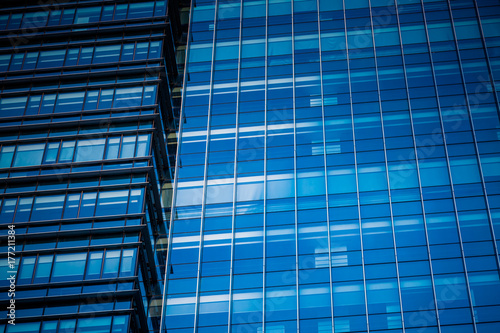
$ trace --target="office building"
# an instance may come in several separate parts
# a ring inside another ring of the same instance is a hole
[[[500,331],[500,292],[498,244],[500,232],[500,134],[499,116],[500,56],[500,3],[496,0],[226,0],[192,0],[172,212],[166,288],[162,323],[168,333],[285,333],[367,332],[402,333],[491,333]]]
[[[175,156],[175,141],[172,147],[165,141],[176,129],[179,74],[176,60],[182,47],[182,28],[179,1],[60,1],[1,1],[0,10],[0,197],[1,254],[0,332],[65,332],[160,332],[160,324],[168,222],[161,205],[161,188],[171,181]],[[10,258],[15,259],[15,264],[9,268]]]

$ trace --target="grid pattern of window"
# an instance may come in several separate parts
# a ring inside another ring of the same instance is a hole
[[[58,220],[62,218],[77,218],[98,216],[119,215],[141,213],[144,209],[144,189],[140,188],[127,189],[116,190],[93,190],[63,193],[52,195],[22,196],[4,199],[0,216],[2,220],[2,224],[9,224],[13,222],[44,221],[45,220]]]
[[[8,54],[0,55],[0,71],[9,71],[58,68],[65,66],[77,66],[94,64],[115,63],[118,61],[133,61],[160,58],[162,42],[158,41],[147,42],[141,42],[96,46],[71,47],[64,49],[60,49],[44,51],[32,51],[20,52],[12,55]]]
[[[37,333],[42,332],[59,333],[72,332],[76,330],[83,332],[113,332],[122,333],[129,332],[129,315],[121,316],[111,316],[88,318],[56,320],[49,320],[42,322],[21,323],[16,325],[17,326],[8,333]],[[64,308],[61,307],[57,309],[52,309],[57,313],[65,313]],[[69,308],[74,311],[72,307],[64,307],[67,309]],[[113,308],[112,306],[107,308]]]
[[[500,7],[497,0],[265,0],[194,0],[191,17],[175,188],[164,313],[164,324],[171,333],[204,332],[383,332],[434,333],[463,332],[486,333],[500,330],[499,238],[500,234],[500,123],[499,119],[500,41]]]
[[[65,92],[38,94],[32,94],[25,96],[8,97],[4,98],[0,101],[0,118],[28,115],[39,115],[55,113],[61,113],[81,111],[127,107],[137,107],[143,105],[151,105],[156,103],[156,86],[134,87],[86,90],[75,92]]]
[[[0,15],[0,30],[4,31],[8,30],[23,29],[29,29],[62,25],[70,25],[94,23],[109,21],[115,21],[129,19],[150,18],[154,16],[165,16],[166,12],[166,1],[148,1],[150,2],[115,4],[75,8],[54,9],[48,10],[27,11],[24,13],[13,13]]]
[[[128,135],[124,136],[113,136],[105,138],[54,141],[39,143],[33,143],[13,145],[2,145],[0,149],[0,168],[31,166],[43,164],[47,164],[71,162],[82,162],[109,159],[141,157],[149,155],[149,149],[150,135]]]
[[[29,1],[4,0],[0,9],[0,233],[0,333],[160,332],[162,290],[166,264],[166,241],[169,226],[162,209],[161,191],[173,171],[168,169],[175,159],[165,137],[175,132],[174,96],[178,73],[176,61],[177,43],[182,44],[182,30],[179,1],[88,0],[44,3]],[[15,231],[15,261],[11,267],[12,242],[11,234]],[[8,307],[13,296],[16,304],[15,318]],[[16,284],[15,294],[8,294],[11,282]]]

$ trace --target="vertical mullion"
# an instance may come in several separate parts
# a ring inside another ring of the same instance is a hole
[[[264,87],[265,92],[264,93],[264,152],[263,193],[263,279],[262,314],[262,332],[266,332],[265,326],[266,324],[265,318],[266,308],[266,259],[266,244],[267,236],[266,238],[267,208],[267,115],[268,83],[268,33],[269,11],[269,0],[266,0],[266,10],[265,43],[265,60],[264,64],[265,68]]]
[[[438,333],[441,333],[440,319],[439,315],[434,275],[431,256],[430,246],[427,223],[422,187],[421,182],[420,169],[418,155],[418,148],[415,135],[414,125],[410,95],[408,84],[408,80],[404,53],[404,49],[400,25],[398,4],[395,0],[396,16],[398,27],[398,35],[400,42],[402,63],[403,65],[403,71],[405,82],[405,87],[407,96],[407,100],[412,134],[413,146],[415,154],[415,159],[417,178],[419,188],[420,200],[422,211],[423,224],[426,240],[427,258],[429,267],[435,312]]]
[[[71,192],[67,192],[66,191],[65,196],[63,203],[63,206],[61,214],[61,221],[64,217],[65,211],[67,207],[66,206],[68,205],[66,205],[69,200],[69,196],[71,195]],[[59,228],[60,230],[61,226],[62,225],[58,224]],[[92,226],[93,224],[95,222],[92,222]]]
[[[218,9],[218,4],[219,0],[215,0],[213,31],[213,38],[211,60],[210,88],[209,95],[207,119],[207,127],[205,151],[204,172],[201,215],[200,232],[198,258],[197,275],[196,296],[194,326],[194,333],[198,331],[197,327],[198,323],[200,300],[200,290],[201,268],[203,244],[206,202],[208,167],[208,160],[210,136],[211,120],[212,97],[213,93],[213,81],[215,61],[216,35],[216,29]]]
[[[38,263],[39,263],[40,253],[37,253],[35,259],[34,267],[33,268],[33,272],[31,278],[30,284],[33,284],[37,269]],[[55,249],[57,246],[57,238],[56,240],[56,244]]]
[[[292,33],[291,40],[292,64],[292,97],[293,119],[293,134],[294,156],[294,174],[293,178],[294,184],[294,212],[295,228],[294,232],[295,240],[295,263],[296,277],[295,275],[296,283],[296,327],[297,333],[300,333],[300,312],[299,289],[299,271],[298,248],[298,211],[297,204],[298,206],[297,179],[297,150],[296,127],[296,113],[295,106],[296,108],[295,75],[295,47],[294,43],[295,39],[294,30],[294,0],[291,0],[291,29]]]
[[[56,158],[54,164],[59,163],[59,159],[62,151],[62,145],[64,141],[62,139],[53,142],[58,142],[59,145],[58,148],[56,155]],[[46,142],[47,148],[45,149],[48,149],[49,141]]]
[[[237,80],[236,84],[237,92],[236,100],[235,141],[234,162],[233,166],[234,170],[233,181],[233,197],[231,237],[230,254],[229,288],[228,307],[228,333],[231,333],[232,315],[232,300],[233,294],[232,290],[233,286],[234,252],[235,242],[235,222],[237,195],[237,190],[236,192],[238,174],[237,169],[238,146],[239,126],[239,99],[241,91],[241,86],[240,82],[241,76],[241,66],[242,44],[242,30],[243,0],[240,0],[240,14],[239,37],[238,55]]]
[[[326,211],[326,222],[327,232],[328,260],[329,278],[330,296],[331,318],[331,331],[334,332],[335,325],[334,324],[333,297],[332,270],[331,245],[329,203],[328,178],[327,165],[326,135],[325,120],[324,97],[323,72],[322,59],[321,27],[320,18],[320,1],[318,0],[316,2],[317,7],[318,19],[317,23],[318,25],[319,57],[320,73],[321,106],[322,112],[322,120],[323,142],[323,155],[324,171],[325,189]]]
[[[496,242],[495,232],[489,203],[482,165],[477,141],[475,128],[472,116],[472,112],[463,68],[461,58],[455,27],[453,15],[450,2],[448,0],[448,9],[452,25],[452,29],[458,62],[459,64],[460,73],[462,80],[462,86],[464,90],[468,119],[471,127],[473,140],[480,177],[486,207],[486,211],[488,216],[489,228],[491,233],[493,246],[495,253],[497,268],[500,269],[500,261],[497,243]],[[490,73],[492,82],[494,82],[493,77]],[[489,62],[487,59],[487,65],[489,70]],[[484,54],[487,54],[486,50]],[[493,87],[495,89],[494,84]]]
[[[364,254],[363,235],[361,215],[361,211],[359,191],[359,178],[358,171],[356,142],[355,127],[353,107],[352,98],[352,90],[351,73],[349,59],[349,52],[348,33],[347,26],[346,5],[345,5],[348,0],[343,0],[343,15],[345,36],[346,54],[347,72],[349,88],[350,102],[350,107],[353,139],[353,146],[354,164],[356,187],[357,204],[358,212],[358,218],[360,237],[361,260],[363,279],[363,287],[365,307],[365,313],[367,329],[367,332],[370,332],[367,297],[366,280]]]
[[[55,261],[56,255],[59,253],[55,252],[53,254],[52,252],[51,266],[49,272],[48,278],[48,282],[49,284],[52,279],[53,272],[55,264]],[[86,265],[87,267],[87,262],[90,258],[90,250],[87,251],[88,255]],[[101,270],[99,273],[99,277],[101,277],[102,266],[103,262],[101,262]],[[85,280],[86,271],[85,269],[84,276],[83,274]]]
[[[79,197],[77,216],[78,218],[80,214],[83,202],[83,197],[85,193],[84,191],[75,192],[75,193],[79,193],[80,196]],[[67,195],[70,193],[68,192],[65,194]],[[93,223],[95,223],[94,221]],[[97,198],[96,199],[97,201]],[[61,225],[62,227],[62,224]]]
[[[402,327],[402,331],[405,332],[405,328],[404,315],[402,307],[402,302],[400,278],[398,261],[397,250],[396,237],[394,225],[393,211],[392,202],[390,182],[387,157],[386,140],[384,125],[384,121],[380,88],[379,74],[377,60],[377,53],[375,41],[375,34],[373,20],[373,15],[371,3],[371,0],[368,0],[370,16],[370,21],[372,42],[373,46],[375,70],[375,75],[377,86],[378,102],[379,106],[380,122],[383,144],[384,160],[386,172],[385,171],[388,189],[387,189],[389,201],[390,216],[390,220],[393,242],[393,249],[395,261],[397,285],[398,289],[399,303]]]
[[[164,320],[166,313],[166,301],[168,289],[168,281],[170,273],[171,261],[171,253],[173,233],[174,216],[175,216],[174,212],[177,192],[178,180],[178,172],[180,165],[180,154],[181,142],[184,114],[184,103],[186,96],[186,89],[188,68],[187,64],[188,62],[189,50],[191,38],[190,37],[194,3],[195,0],[190,0],[190,6],[191,10],[189,12],[188,27],[185,54],[185,58],[183,78],[183,89],[181,89],[182,99],[179,117],[178,142],[176,149],[176,155],[174,170],[174,181],[172,189],[173,189],[171,205],[171,211],[169,223],[169,231],[167,241],[167,251],[165,261],[165,270],[162,300],[162,309],[160,319],[160,330],[163,330]],[[125,45],[125,40],[122,44]]]
[[[490,80],[489,82],[492,86],[492,91],[496,92],[497,91],[496,85],[493,74],[490,57],[489,56],[487,46],[486,39],[484,35],[484,31],[482,25],[481,18],[478,6],[477,1],[473,1],[477,22],[478,20],[478,26],[481,37],[482,44],[484,53],[485,53],[485,58],[490,76]],[[493,93],[493,95],[497,105],[497,112],[499,111],[500,103],[499,98],[496,93]]]
[[[33,216],[34,212],[34,207],[36,198],[39,197],[36,192],[33,196],[31,203],[30,212],[27,221],[31,221],[31,217]],[[18,199],[16,204],[15,211],[13,218],[13,223],[15,223],[16,215],[17,215],[19,206],[22,199],[22,197],[18,195]],[[68,192],[64,193],[67,195]],[[62,217],[62,214],[61,215]]]
[[[118,266],[117,271],[117,275],[118,279],[120,277],[120,273],[122,264],[123,254],[124,250],[123,245],[120,248],[120,253]],[[138,249],[136,256],[137,254],[137,258],[140,254],[140,252]],[[124,237],[122,233],[122,244],[123,244],[123,237]],[[87,253],[89,253],[88,251]],[[88,257],[87,258],[88,260]]]
[[[462,262],[464,269],[464,275],[472,320],[473,331],[477,333],[476,323],[473,306],[472,298],[466,264],[460,224],[457,208],[453,182],[446,139],[446,134],[443,122],[443,119],[441,111],[441,104],[439,98],[439,94],[436,77],[428,29],[427,19],[425,13],[425,9],[424,0],[420,0],[425,28],[428,50],[433,78],[439,117],[442,137],[443,138],[444,148],[450,184],[452,198],[458,236]]]

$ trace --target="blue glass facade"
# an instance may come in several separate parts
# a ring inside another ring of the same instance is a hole
[[[288,332],[487,333],[500,331],[500,292],[498,243],[500,232],[500,124],[499,120],[500,52],[500,3],[496,0],[235,0],[193,0],[191,13],[176,170],[162,323],[169,333],[255,332],[278,333]]]
[[[0,303],[0,333],[73,332],[159,332],[169,222],[162,210],[161,190],[171,182],[174,166],[176,144],[169,141],[177,126],[180,98],[178,91],[179,73],[175,57],[182,57],[182,30],[188,26],[182,23],[181,4],[177,1],[8,1],[0,5]],[[8,306],[15,300],[15,320]]]

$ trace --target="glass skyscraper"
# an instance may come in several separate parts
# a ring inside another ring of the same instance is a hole
[[[143,332],[160,332],[160,324],[168,226],[168,204],[162,212],[161,187],[168,187],[174,168],[176,142],[170,145],[169,139],[175,132],[180,100],[176,56],[182,58],[182,30],[188,26],[181,23],[180,1],[71,1],[1,1],[0,6],[0,210],[1,243],[0,266],[0,333]]]
[[[498,243],[500,232],[500,126],[499,119],[500,55],[500,4],[499,0],[193,0],[190,21],[171,223],[162,324],[168,333],[290,333],[363,332],[398,333],[500,333],[500,292]]]

